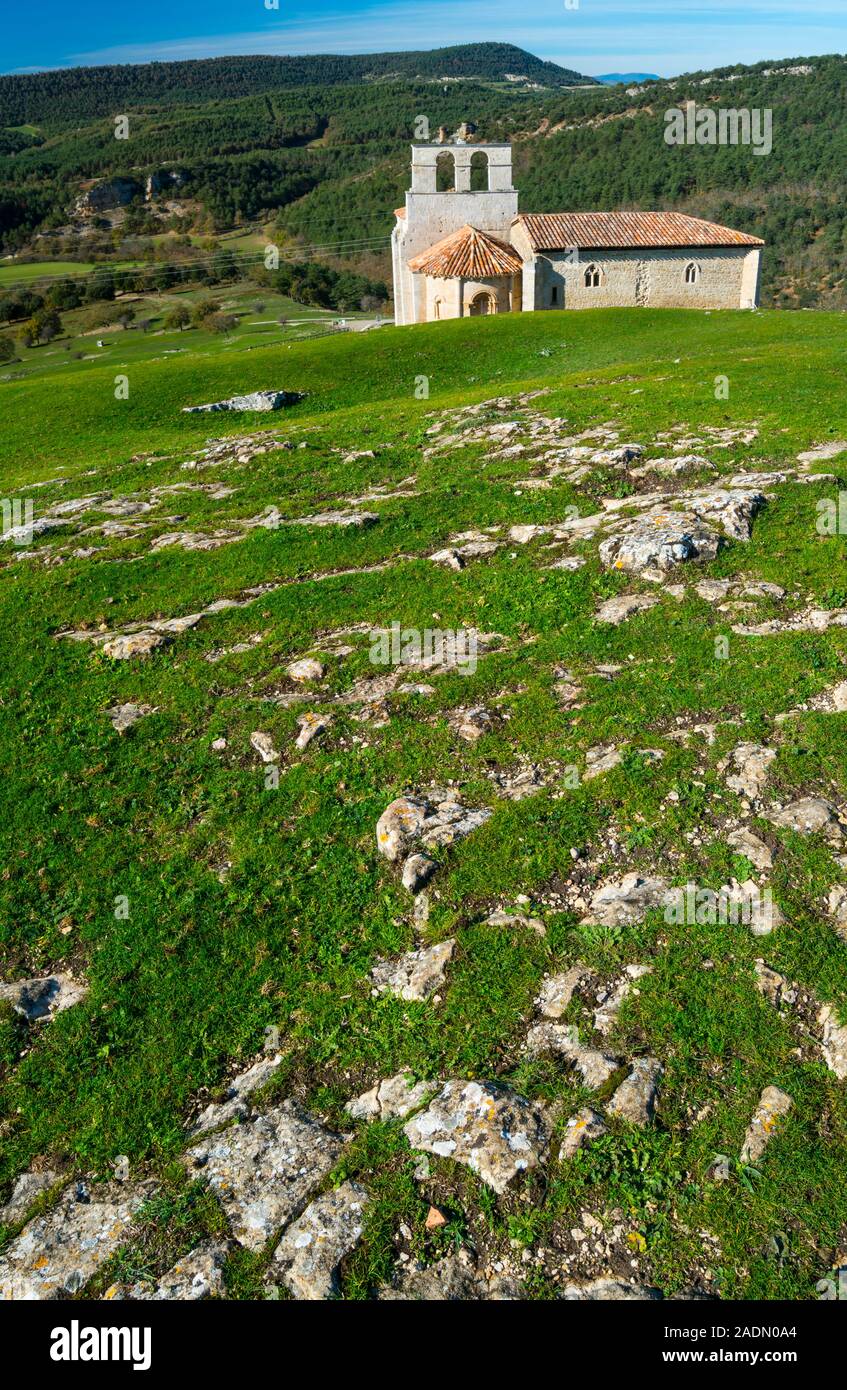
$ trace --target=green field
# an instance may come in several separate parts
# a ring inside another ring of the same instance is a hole
[[[506,1270],[528,1299],[555,1300],[565,1284],[606,1276],[689,1296],[807,1300],[845,1255],[847,1094],[820,1050],[815,1008],[847,1006],[847,947],[826,904],[830,889],[847,883],[847,845],[773,826],[775,809],[810,795],[847,803],[847,714],[811,706],[846,677],[847,627],[796,627],[753,638],[732,629],[847,606],[844,536],[819,533],[817,504],[845,488],[847,448],[814,466],[835,479],[795,477],[798,452],[847,437],[846,350],[842,315],[624,310],[463,321],[307,342],[202,342],[194,329],[171,337],[184,352],[153,361],[150,334],[123,333],[104,364],[77,362],[0,383],[0,464],[5,496],[34,499],[36,520],[70,498],[90,499],[26,547],[0,546],[0,720],[5,756],[0,944],[3,982],[69,970],[89,988],[84,1001],[32,1026],[0,1003],[0,1198],[33,1162],[65,1176],[108,1177],[119,1155],[162,1188],[119,1251],[83,1293],[160,1274],[226,1221],[201,1180],[184,1176],[185,1121],[272,1044],[282,1055],[259,1111],[290,1097],[350,1139],[322,1188],[353,1178],[370,1193],[363,1238],[341,1268],[340,1295],[364,1300],[393,1277],[400,1250],[428,1265],[462,1248],[481,1271]],[[426,1178],[399,1121],[351,1122],[343,1104],[403,1069],[424,1080],[495,1081],[542,1108],[551,1141],[540,1163],[497,1195],[465,1165],[431,1154]],[[554,526],[601,511],[725,486],[735,473],[775,471],[747,541],[726,536],[717,554],[650,577],[603,564],[593,535],[511,537],[513,525]],[[673,923],[655,906],[627,925],[586,922],[593,893],[631,873],[716,891],[736,880],[771,888],[783,920],[765,937],[740,924]],[[463,840],[437,848],[426,916],[377,849],[375,824],[393,798],[436,786],[493,815]],[[649,966],[605,1035],[594,1030],[598,994],[577,989],[560,1021],[619,1062],[614,1078],[591,1090],[560,1054],[526,1050],[542,980],[582,962],[601,991],[633,963]],[[498,635],[473,671],[411,672],[420,692],[368,685],[388,670],[369,661],[371,629],[470,629]],[[456,945],[439,988],[421,1002],[373,992],[375,962],[450,938]],[[655,1116],[642,1127],[606,1109],[632,1058],[662,1063]],[[200,613],[203,618],[144,657],[109,659],[97,642],[131,625]],[[181,407],[270,387],[305,393],[302,402],[275,416],[181,415]],[[794,1103],[757,1162],[738,1158],[761,1092],[777,1085]],[[225,1267],[228,1298],[263,1298],[273,1240],[262,1250],[237,1249]],[[722,762],[746,742],[774,751],[759,796],[745,803]],[[614,440],[657,458],[696,456],[687,473],[638,475],[638,461],[572,454]],[[568,1121],[584,1105],[605,1114],[606,1132],[571,1158],[559,1156]],[[500,542],[455,570],[428,558],[468,531]],[[780,1013],[755,985],[757,957],[798,988]],[[597,619],[600,603],[634,593],[656,601],[616,627]],[[206,441],[250,434],[292,445],[258,454],[240,445],[206,460]],[[369,526],[283,524],[320,513],[364,509],[379,517]],[[763,871],[727,840],[737,827],[754,832],[774,855]],[[288,664],[310,654],[325,667],[300,704]],[[302,751],[294,743],[303,711],[331,713],[327,729]],[[475,743],[457,735],[455,711],[483,707],[490,720]],[[121,735],[105,711],[129,701],[152,710]],[[533,766],[533,795],[511,798],[502,779]],[[119,531],[102,505],[118,498],[140,506]],[[250,740],[264,731],[276,752],[277,785]],[[612,747],[621,757],[592,779],[586,754]],[[225,542],[204,551],[154,541],[173,534]],[[695,588],[704,579],[732,581],[722,600],[709,601]],[[457,412],[492,398],[510,398],[471,417]],[[440,1230],[426,1227],[431,1204],[448,1217]],[[595,1220],[605,1237],[575,1240]],[[278,525],[253,523],[273,506]],[[221,598],[244,605],[205,612]]]

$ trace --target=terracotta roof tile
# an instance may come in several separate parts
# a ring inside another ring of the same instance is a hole
[[[710,222],[676,212],[642,212],[620,211],[610,212],[532,214],[519,214],[515,221],[524,227],[534,251],[574,248],[583,249],[657,247],[761,246],[765,243],[759,238]]]
[[[515,274],[522,269],[523,262],[517,251],[510,245],[469,225],[465,225],[408,261],[409,270],[441,278],[467,277],[476,278]]]

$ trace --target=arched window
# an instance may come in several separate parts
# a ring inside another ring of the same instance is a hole
[[[469,305],[469,314],[473,316],[492,314],[496,312],[496,304],[493,296],[486,292],[482,291],[474,296]]]
[[[441,318],[443,301],[441,298],[437,298],[434,302],[433,310],[435,319],[437,320]]]
[[[690,285],[697,284],[700,278],[700,266],[693,262],[689,262],[685,268],[685,283]]]
[[[436,165],[436,188],[438,192],[455,191],[455,161],[453,153],[448,151],[443,151],[437,156]]]
[[[592,263],[586,267],[584,274],[584,283],[586,288],[593,288],[601,286],[601,270],[596,264]]]
[[[483,151],[478,150],[472,154],[470,166],[470,183],[471,191],[489,191],[489,172],[488,155]]]

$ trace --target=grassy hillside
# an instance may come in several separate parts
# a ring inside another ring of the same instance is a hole
[[[816,504],[844,488],[847,348],[838,315],[615,311],[463,321],[311,343],[129,365],[129,399],[115,399],[115,364],[0,385],[0,464],[6,496],[34,498],[36,519],[71,499],[88,498],[25,548],[2,544],[0,730],[6,747],[0,933],[3,982],[68,970],[89,989],[83,1001],[35,1025],[0,1003],[2,1184],[35,1163],[60,1175],[108,1175],[119,1154],[162,1187],[135,1231],[89,1289],[158,1275],[226,1221],[205,1187],[184,1174],[185,1121],[266,1048],[282,1055],[259,1111],[289,1096],[352,1137],[324,1186],[353,1177],[372,1194],[363,1239],[342,1269],[342,1295],[364,1299],[393,1275],[399,1252],[430,1263],[462,1246],[482,1271],[500,1263],[531,1298],[554,1299],[563,1284],[607,1273],[672,1292],[700,1288],[723,1297],[809,1299],[844,1247],[847,1096],[820,1051],[816,1007],[847,1007],[847,948],[826,905],[829,888],[846,882],[842,846],[772,825],[774,810],[808,794],[847,801],[847,718],[817,698],[845,678],[845,628],[791,629],[793,615],[845,607],[843,536],[818,533]],[[497,1196],[466,1166],[432,1155],[424,1178],[399,1121],[351,1122],[343,1103],[406,1067],[418,1080],[495,1080],[542,1107],[553,1138],[541,1164]],[[726,537],[717,555],[651,578],[601,563],[597,536],[509,535],[513,525],[555,525],[601,508],[719,488],[741,470],[774,471],[748,541]],[[657,908],[620,927],[585,922],[593,893],[628,872],[716,890],[734,880],[771,886],[784,920],[765,938],[743,925],[671,924]],[[393,798],[436,786],[493,815],[464,840],[439,848],[425,912],[377,849],[375,823]],[[595,974],[591,990],[576,990],[562,1021],[618,1060],[616,1075],[594,1091],[557,1055],[526,1050],[541,982],[580,961]],[[369,632],[398,622],[403,629],[475,629],[491,635],[475,670],[396,671],[371,663]],[[376,961],[449,939],[456,943],[440,986],[420,1003],[373,991]],[[641,1128],[606,1109],[632,1057],[662,1062],[656,1117]],[[262,387],[303,391],[303,402],[276,416],[182,416],[180,407]],[[201,613],[197,623],[142,657],[110,659],[99,644],[130,626]],[[763,1088],[777,1085],[794,1101],[758,1162],[739,1162],[742,1140]],[[729,786],[724,761],[744,742],[773,750],[763,790],[750,802]],[[227,1297],[261,1297],[272,1246],[227,1259]],[[604,1036],[594,1031],[595,1002],[631,963],[650,966]],[[607,1132],[572,1158],[558,1156],[569,1119],[586,1103],[606,1115]],[[469,530],[499,543],[456,570],[428,558]],[[613,454],[624,442],[642,445],[645,459],[696,456],[680,474],[642,474]],[[756,986],[757,957],[797,987],[780,1014]],[[798,452],[838,440],[825,480],[792,474]],[[654,603],[616,627],[597,618],[601,602],[633,593]],[[764,872],[727,841],[734,827],[753,831],[774,856]],[[337,510],[375,514],[368,527],[284,523]],[[304,710],[331,716],[326,729],[304,750],[294,745]],[[457,735],[457,714],[481,706],[490,720],[475,743]],[[149,710],[127,733],[115,732],[107,710],[130,701]],[[307,654],[321,659],[322,675],[298,688],[286,668]],[[613,747],[620,759],[600,776],[585,776],[596,752]],[[271,741],[278,781],[250,742],[257,730]],[[785,627],[758,639],[733,629],[771,619]],[[602,1224],[603,1241],[573,1241],[586,1216]],[[531,767],[527,797],[512,797],[509,779]],[[719,601],[697,591],[702,579],[729,581]],[[426,1227],[430,1203],[447,1215],[440,1231]],[[470,415],[462,410],[493,397],[509,399]],[[208,439],[233,442],[206,456]]]

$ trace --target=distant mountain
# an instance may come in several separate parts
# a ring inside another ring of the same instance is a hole
[[[600,75],[595,78],[597,82],[609,85],[621,84],[638,83],[645,81],[657,81],[661,80],[656,74],[635,72],[628,72],[626,73],[612,73]]]
[[[0,76],[0,125],[13,126],[39,122],[97,118],[144,103],[201,101],[244,97],[289,88],[394,80],[486,80],[524,85],[523,80],[549,88],[596,85],[595,79],[539,58],[515,46],[501,43],[477,43],[430,50],[359,55],[238,56],[188,61],[59,69],[33,74]]]

